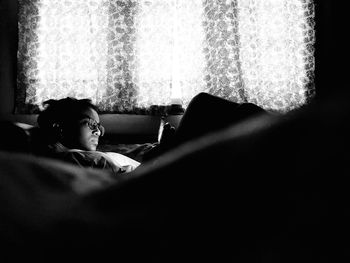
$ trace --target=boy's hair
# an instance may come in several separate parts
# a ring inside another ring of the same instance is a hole
[[[57,124],[63,127],[79,119],[81,112],[89,108],[91,108],[98,112],[97,107],[92,103],[90,99],[77,99],[69,97],[57,100],[53,99],[48,100],[43,102],[44,110],[40,112],[37,121],[38,125],[40,128],[49,132],[52,130],[54,125]]]

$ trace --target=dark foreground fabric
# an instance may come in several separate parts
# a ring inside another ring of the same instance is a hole
[[[157,159],[155,163],[146,164],[133,172],[131,179],[103,183],[86,191],[78,191],[66,178],[94,174],[92,181],[100,181],[104,174],[78,169],[68,170],[55,163],[44,164],[43,160],[14,155],[1,154],[0,200],[0,236],[2,260],[42,260],[48,262],[59,260],[133,262],[252,262],[343,262],[349,254],[349,187],[348,183],[350,158],[348,153],[350,144],[348,122],[350,115],[349,97],[339,96],[282,117],[259,117],[206,136],[185,144]]]

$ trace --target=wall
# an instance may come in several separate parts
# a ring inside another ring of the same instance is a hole
[[[315,54],[316,62],[315,73],[316,77],[315,80],[317,99],[323,99],[340,90],[340,86],[335,84],[334,78],[337,64],[336,45],[336,29],[339,25],[335,18],[341,8],[341,4],[332,2],[331,0],[315,0],[316,24],[316,35]]]
[[[13,101],[15,89],[14,89],[16,81],[16,63],[17,41],[17,1],[9,0],[1,0],[0,5],[0,117],[5,118],[9,118],[12,113],[14,105],[14,101]]]

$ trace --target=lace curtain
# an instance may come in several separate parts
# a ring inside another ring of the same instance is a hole
[[[307,103],[314,93],[314,6],[312,0],[117,0],[19,0],[19,30],[17,104],[17,112],[28,113],[37,111],[44,100],[70,96],[78,98],[90,98],[104,112],[139,113],[149,113],[153,105],[158,105],[157,109],[164,110],[164,105],[181,103],[185,107],[193,96],[199,92],[207,92],[237,102],[252,102],[268,110],[286,112]]]

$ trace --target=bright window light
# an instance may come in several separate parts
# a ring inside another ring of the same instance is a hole
[[[284,111],[305,104],[308,98],[306,84],[313,81],[309,74],[312,75],[314,68],[314,59],[313,52],[314,36],[312,25],[307,23],[308,19],[313,20],[313,10],[305,10],[305,6],[311,6],[312,1],[288,0],[275,0],[251,1],[239,0],[237,7],[239,14],[240,54],[243,80],[248,100],[269,109]]]
[[[207,92],[237,102],[252,102],[268,110],[286,112],[304,105],[312,96],[314,89],[313,84],[314,64],[314,7],[313,0],[127,0],[120,1],[100,0],[19,0],[19,13],[18,88],[17,97],[18,105],[24,105],[22,111],[36,107],[48,99],[57,99],[69,96],[80,98],[89,98],[105,112],[136,112],[154,105],[168,105],[174,103],[186,106],[193,97],[200,92]]]
[[[150,0],[148,1],[142,1],[141,11],[138,15],[137,32],[137,46],[136,46],[138,58],[137,82],[139,87],[139,104],[143,106],[158,105],[177,103],[193,96],[205,87],[203,74],[205,67],[205,59],[202,46],[205,38],[204,31],[202,27],[202,18],[203,9],[201,1],[185,0]]]
[[[107,34],[108,18],[105,6],[106,0],[95,0],[91,1],[83,0],[79,0],[69,1],[69,5],[60,0],[42,0],[40,3],[40,22],[37,30],[38,38],[37,77],[39,84],[36,90],[36,101],[43,101],[52,98],[59,98],[70,96],[81,98],[92,98],[95,100],[100,99],[106,88],[107,76],[106,68],[108,55]]]

